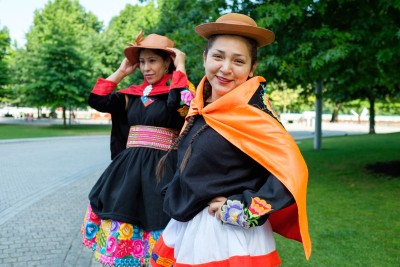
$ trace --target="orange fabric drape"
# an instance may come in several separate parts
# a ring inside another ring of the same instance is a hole
[[[308,230],[308,224],[306,210],[306,193],[308,178],[308,169],[295,141],[279,122],[262,110],[248,104],[251,98],[262,83],[266,81],[263,77],[257,76],[247,81],[217,100],[204,107],[203,95],[204,77],[196,90],[196,95],[191,104],[188,117],[198,114],[204,117],[206,123],[230,142],[263,166],[282,182],[294,197],[296,203],[284,209],[272,213],[269,218],[274,231],[288,238],[302,242],[307,260],[311,253],[311,242]]]

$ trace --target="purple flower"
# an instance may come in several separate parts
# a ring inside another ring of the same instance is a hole
[[[118,224],[120,223],[116,221],[112,221],[110,232],[114,232],[118,230],[120,224]]]
[[[244,213],[243,205],[240,201],[236,200],[228,200],[226,205],[223,205],[221,211],[222,209],[221,216],[221,220],[223,223],[248,228],[247,217]]]

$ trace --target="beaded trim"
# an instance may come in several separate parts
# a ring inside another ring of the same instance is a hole
[[[168,151],[175,140],[178,136],[179,132],[175,130],[167,128],[151,126],[136,125],[138,126],[131,126],[129,132],[127,144],[126,148],[133,147],[146,147],[151,148]],[[175,147],[172,149],[176,149],[176,145]]]

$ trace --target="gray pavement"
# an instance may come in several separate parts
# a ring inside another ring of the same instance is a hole
[[[85,267],[102,266],[92,259],[93,253],[81,244],[80,228],[88,201],[87,196],[91,188],[110,161],[109,142],[109,136],[45,138],[10,140],[0,140],[0,267],[7,266],[78,266]],[[368,125],[347,124],[323,124],[323,137],[335,135],[364,134],[368,133]],[[314,137],[313,128],[300,124],[287,124],[286,127],[296,140]],[[400,126],[377,126],[376,133],[400,132]]]
[[[102,266],[92,260],[92,252],[81,244],[80,228],[88,201],[87,196],[91,188],[110,161],[109,142],[109,136],[90,137],[46,138],[0,141],[0,148],[0,266]]]

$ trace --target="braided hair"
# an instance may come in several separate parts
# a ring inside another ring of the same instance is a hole
[[[195,120],[195,116],[191,116],[190,118],[189,116],[188,122],[185,128],[178,138],[177,137],[165,155],[161,158],[157,165],[156,170],[156,178],[159,183],[164,174],[165,164],[166,159],[172,150],[177,147],[179,143],[183,138],[185,136],[186,136],[189,131],[193,125]]]
[[[156,178],[159,183],[164,174],[165,166],[166,159],[171,151],[178,146],[179,142],[186,136],[194,124],[195,120],[198,115],[188,117],[188,122],[185,128],[181,134],[175,140],[171,145],[167,153],[162,157],[157,165],[156,170]],[[196,137],[208,127],[207,123],[193,136],[191,140],[188,148],[185,154],[179,169],[181,173],[186,166],[187,162],[190,157],[192,148],[191,149],[191,145]],[[207,79],[205,82],[203,93],[203,99],[208,99],[211,95],[211,86]]]

